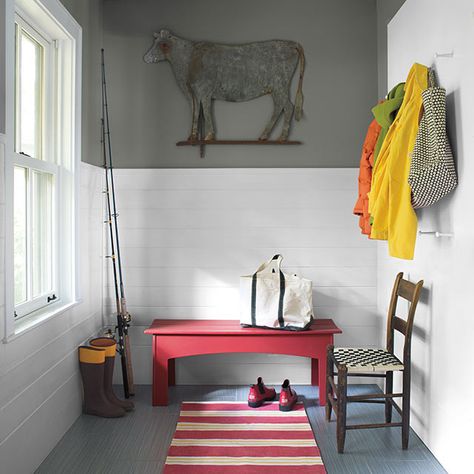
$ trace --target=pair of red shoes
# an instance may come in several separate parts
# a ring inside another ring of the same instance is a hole
[[[251,385],[248,398],[248,405],[252,408],[257,408],[267,401],[273,401],[276,396],[276,392],[274,388],[269,388],[265,386],[261,377],[257,378],[257,384]],[[290,383],[287,378],[283,383],[280,394],[279,401],[279,411],[291,411],[296,403],[298,398],[296,392],[290,387]]]

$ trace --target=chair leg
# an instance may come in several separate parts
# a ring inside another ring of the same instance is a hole
[[[339,454],[344,452],[345,439],[346,431],[346,420],[347,398],[347,368],[344,364],[338,368],[337,401],[337,446]]]
[[[393,372],[391,371],[386,373],[385,394],[393,393]],[[386,399],[385,404],[385,422],[387,423],[391,423],[392,419],[392,404],[390,399]]]
[[[326,375],[327,379],[326,388],[326,404],[325,408],[326,416],[326,421],[331,421],[332,406],[328,396],[333,395],[332,386],[329,380],[334,381],[333,374],[333,359],[332,357],[334,345],[328,345],[327,350],[327,366]]]
[[[410,392],[411,388],[410,371],[406,368],[403,372],[403,386],[402,409],[402,449],[408,449],[409,438],[410,422]]]

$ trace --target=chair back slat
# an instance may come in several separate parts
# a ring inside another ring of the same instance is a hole
[[[416,285],[413,283],[409,281],[402,279],[401,279],[398,287],[397,294],[403,298],[413,303],[413,299],[415,294]]]
[[[394,330],[398,330],[400,332],[405,335],[407,334],[407,321],[404,320],[396,316],[394,316],[392,322],[392,326]]]

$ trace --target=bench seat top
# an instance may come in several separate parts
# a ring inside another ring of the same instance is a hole
[[[189,320],[185,319],[177,320],[155,319],[150,326],[144,332],[145,334],[156,335],[227,335],[248,336],[277,335],[291,337],[298,337],[310,335],[325,334],[337,334],[342,333],[342,330],[336,326],[332,319],[315,319],[312,323],[310,329],[303,331],[287,331],[275,329],[249,328],[241,327],[239,320]]]

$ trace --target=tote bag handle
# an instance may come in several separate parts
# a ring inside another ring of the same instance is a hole
[[[280,271],[281,265],[283,258],[280,254],[277,254],[268,261],[264,263],[258,267],[254,274],[261,273],[277,273]]]
[[[428,87],[430,88],[434,88],[438,87],[436,75],[434,68],[429,68],[428,73]]]

